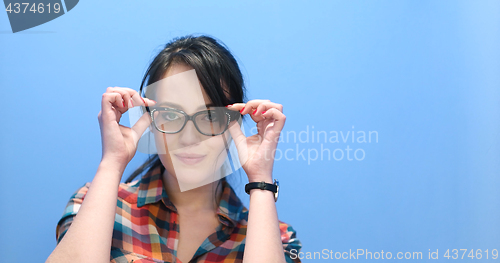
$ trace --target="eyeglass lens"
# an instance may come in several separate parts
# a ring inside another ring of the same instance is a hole
[[[228,117],[222,110],[207,110],[196,114],[193,120],[196,126],[200,132],[206,135],[214,135],[222,133],[226,129]],[[154,112],[154,119],[156,127],[161,130],[168,133],[173,133],[180,132],[186,122],[186,116],[180,112],[172,110],[165,109],[161,109]]]

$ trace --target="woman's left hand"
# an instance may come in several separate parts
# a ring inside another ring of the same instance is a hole
[[[238,151],[239,158],[243,168],[247,174],[249,182],[257,182],[264,181],[272,184],[272,173],[274,162],[274,158],[281,131],[285,123],[286,117],[283,113],[283,105],[275,103],[268,100],[259,100],[255,99],[245,103],[236,103],[227,107],[231,110],[238,110],[242,115],[249,114],[256,123],[257,129],[257,133],[247,138],[243,133],[240,126],[235,122],[230,123],[229,131],[234,141]]]

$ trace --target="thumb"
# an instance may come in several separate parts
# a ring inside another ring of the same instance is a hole
[[[143,114],[139,119],[131,128],[137,135],[138,133],[138,138],[140,138],[142,136],[146,129],[152,122],[148,113],[147,112]]]
[[[229,124],[229,128],[228,129],[231,136],[237,149],[239,157],[241,164],[245,164],[248,159],[249,154],[247,142],[247,138],[243,133],[240,126],[239,122],[233,122]]]
[[[243,144],[246,140],[247,137],[244,135],[241,129],[239,122],[234,121],[236,122],[230,122],[228,129],[231,136],[232,137],[237,148],[239,148],[241,144]]]

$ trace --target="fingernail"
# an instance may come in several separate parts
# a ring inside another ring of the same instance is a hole
[[[263,111],[262,114],[263,114],[267,111]]]
[[[240,111],[241,114],[242,112],[245,108],[244,106]]]
[[[144,104],[146,104],[143,98],[141,96],[141,100],[142,100]]]
[[[229,105],[224,106],[227,108],[232,106],[234,104],[231,104]]]
[[[153,101],[155,103],[157,102],[153,100],[150,101]]]
[[[255,110],[254,111],[252,114],[255,115],[257,111],[257,109]]]
[[[125,106],[125,105],[124,101],[122,101],[123,105],[124,108]]]
[[[132,99],[130,99],[130,103],[132,107],[134,107]]]

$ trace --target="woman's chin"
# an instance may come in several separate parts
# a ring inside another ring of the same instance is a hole
[[[205,167],[199,167],[190,165],[186,165],[181,163],[176,164],[174,161],[174,168],[176,177],[179,184],[180,191],[186,191],[192,189],[211,183],[220,179],[220,175],[213,173],[216,171],[211,171]]]

